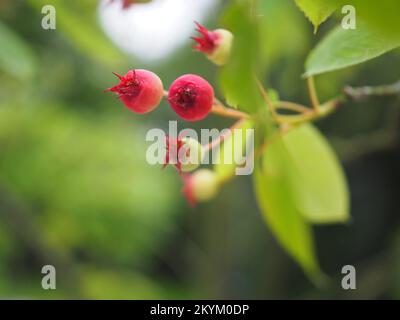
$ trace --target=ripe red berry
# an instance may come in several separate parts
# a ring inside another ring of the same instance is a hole
[[[124,76],[114,73],[120,80],[119,84],[106,90],[116,93],[127,108],[136,113],[141,114],[147,113],[155,109],[160,103],[164,92],[162,83],[159,77],[155,74],[146,70],[136,69],[138,70],[131,70]]]
[[[214,91],[211,85],[204,79],[199,76],[188,74],[180,77],[173,82],[169,90],[168,100],[173,110],[182,118],[189,121],[196,121],[204,119],[212,109],[214,98]]]

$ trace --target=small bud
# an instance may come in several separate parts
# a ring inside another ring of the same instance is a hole
[[[218,29],[210,31],[200,24],[196,23],[197,27],[197,31],[200,33],[201,37],[192,37],[198,43],[192,47],[200,52],[204,53],[208,59],[217,65],[220,66],[224,65],[229,59],[233,42],[234,37],[232,33],[225,29]]]
[[[173,82],[169,90],[168,97],[168,101],[174,111],[182,118],[188,121],[196,121],[204,119],[208,115],[212,108],[214,100],[214,91],[211,85],[204,79],[199,76],[188,74],[180,77]]]
[[[186,198],[190,205],[195,206],[199,202],[204,202],[208,201],[212,199],[217,195],[219,187],[218,179],[216,174],[212,171],[208,169],[201,169],[190,175],[183,176],[184,182],[184,186],[182,192]]]
[[[185,137],[181,139],[177,138],[167,137],[166,146],[167,147],[165,160],[164,167],[169,164],[174,164],[179,172],[188,172],[192,171],[196,169],[200,166],[202,159],[204,155],[202,145],[195,139],[189,137]]]
[[[195,139],[188,137],[182,139],[183,144],[178,153],[178,158],[181,164],[181,168],[182,172],[189,172],[193,171],[199,167],[201,163],[203,156],[203,148],[201,144]]]
[[[146,70],[139,69],[135,70],[131,70],[124,76],[114,73],[119,78],[120,82],[119,84],[106,90],[116,93],[121,101],[125,104],[125,106],[135,113],[142,114],[147,113],[155,109],[160,103],[164,94],[163,85],[159,77],[155,74]]]

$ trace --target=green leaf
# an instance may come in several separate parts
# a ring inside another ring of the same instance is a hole
[[[284,135],[282,139],[287,155],[287,168],[296,207],[299,211],[309,222],[316,223],[332,223],[349,221],[349,201],[348,188],[343,170],[335,154],[326,140],[316,128],[309,124],[305,124]]]
[[[310,223],[323,223],[342,222],[347,220],[349,216],[349,208],[348,191],[343,171],[335,155],[327,142],[317,129],[310,124],[305,124],[272,141],[266,150],[261,163],[256,169],[254,176],[254,182],[256,194],[259,205],[268,224],[280,243],[288,252],[302,267],[306,273],[316,280],[320,278],[321,274],[315,254]]]
[[[307,18],[311,21],[314,26],[314,32],[316,33],[320,24],[327,20],[332,14],[335,10],[337,6],[335,1],[329,0],[295,0],[298,7],[303,11]]]
[[[242,110],[251,113],[255,113],[262,104],[262,100],[258,91],[255,79],[255,75],[257,67],[259,41],[258,26],[258,21],[252,17],[248,6],[244,3],[234,3],[227,9],[222,19],[224,27],[232,32],[235,36],[232,50],[232,54],[229,61],[222,69],[219,78],[220,84],[229,105],[236,108],[238,107]]]
[[[306,62],[306,71],[304,76],[312,76],[344,68],[368,61],[381,55],[395,48],[399,47],[400,41],[391,40],[385,37],[379,32],[370,28],[364,24],[359,24],[356,30],[348,30],[338,27],[331,32],[327,36],[310,54]]]
[[[287,170],[287,161],[286,152],[282,140],[278,139],[267,148],[260,166],[256,168],[254,175],[254,184],[256,196],[261,210],[266,221],[271,230],[279,242],[303,269],[306,273],[312,277],[317,277],[321,274],[318,264],[314,249],[313,237],[311,228],[297,209],[292,193],[293,191],[290,185],[290,181]]]
[[[250,129],[253,128],[253,121],[247,120],[235,129],[242,129],[242,135],[241,139],[235,139],[234,133],[227,138],[221,145],[219,149],[216,149],[216,159],[219,159],[219,163],[214,165],[214,170],[218,177],[220,181],[225,181],[229,179],[234,176],[237,166],[234,161],[235,157],[235,153],[240,153],[239,156],[243,155],[246,147],[246,129]],[[227,159],[232,160],[232,163],[227,163],[231,161],[224,161]]]
[[[383,0],[377,1],[355,0],[335,0],[338,5],[342,7],[346,5],[352,5],[356,10],[357,22],[361,21],[368,24],[370,26],[375,28],[381,32],[386,36],[398,39],[400,38],[400,27],[399,10],[400,8],[398,0]]]
[[[0,69],[8,73],[8,74],[21,80],[26,80],[32,78],[36,69],[36,58],[34,53],[26,42],[22,39],[15,32],[0,21]]]

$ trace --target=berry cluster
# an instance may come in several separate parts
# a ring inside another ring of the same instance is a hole
[[[131,111],[138,114],[149,113],[159,106],[162,99],[165,95],[170,106],[178,116],[187,121],[198,121],[205,118],[212,112],[235,118],[242,118],[243,114],[237,111],[229,109],[221,105],[214,97],[214,90],[208,81],[197,75],[191,74],[182,75],[171,84],[169,90],[165,91],[161,79],[153,72],[141,69],[129,70],[124,76],[114,73],[119,80],[118,84],[106,90],[117,94],[122,103]],[[191,175],[187,173],[197,169],[201,161],[205,148],[196,140],[192,138],[168,137],[166,143],[166,151],[165,165],[174,164],[184,181],[183,193],[191,205],[195,205],[198,201],[206,201],[214,197],[218,190],[219,182],[215,173],[207,169],[201,169]],[[198,43],[192,48],[204,53],[206,57],[218,65],[222,65],[228,61],[233,38],[232,34],[228,30],[220,29],[211,32],[197,22],[197,30],[202,36],[192,38]],[[124,1],[124,4],[131,4],[136,1]],[[172,156],[178,162],[171,162]]]
[[[189,121],[196,121],[204,119],[210,112],[212,108],[214,100],[214,92],[213,88],[206,80],[201,77],[196,75],[188,74],[180,77],[174,81],[170,87],[167,97],[169,103],[172,109],[183,119]],[[161,80],[155,73],[145,70],[138,69],[131,70],[124,76],[114,73],[120,80],[119,84],[106,90],[116,93],[127,108],[136,113],[141,114],[147,113],[153,111],[160,103],[164,94],[164,88]]]

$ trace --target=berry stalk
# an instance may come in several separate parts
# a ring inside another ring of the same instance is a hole
[[[212,107],[211,112],[212,113],[219,116],[227,118],[236,119],[249,119],[250,115],[244,112],[230,108],[226,107],[221,101],[216,98],[214,98]],[[168,98],[169,92],[166,90],[164,90],[164,96]]]

